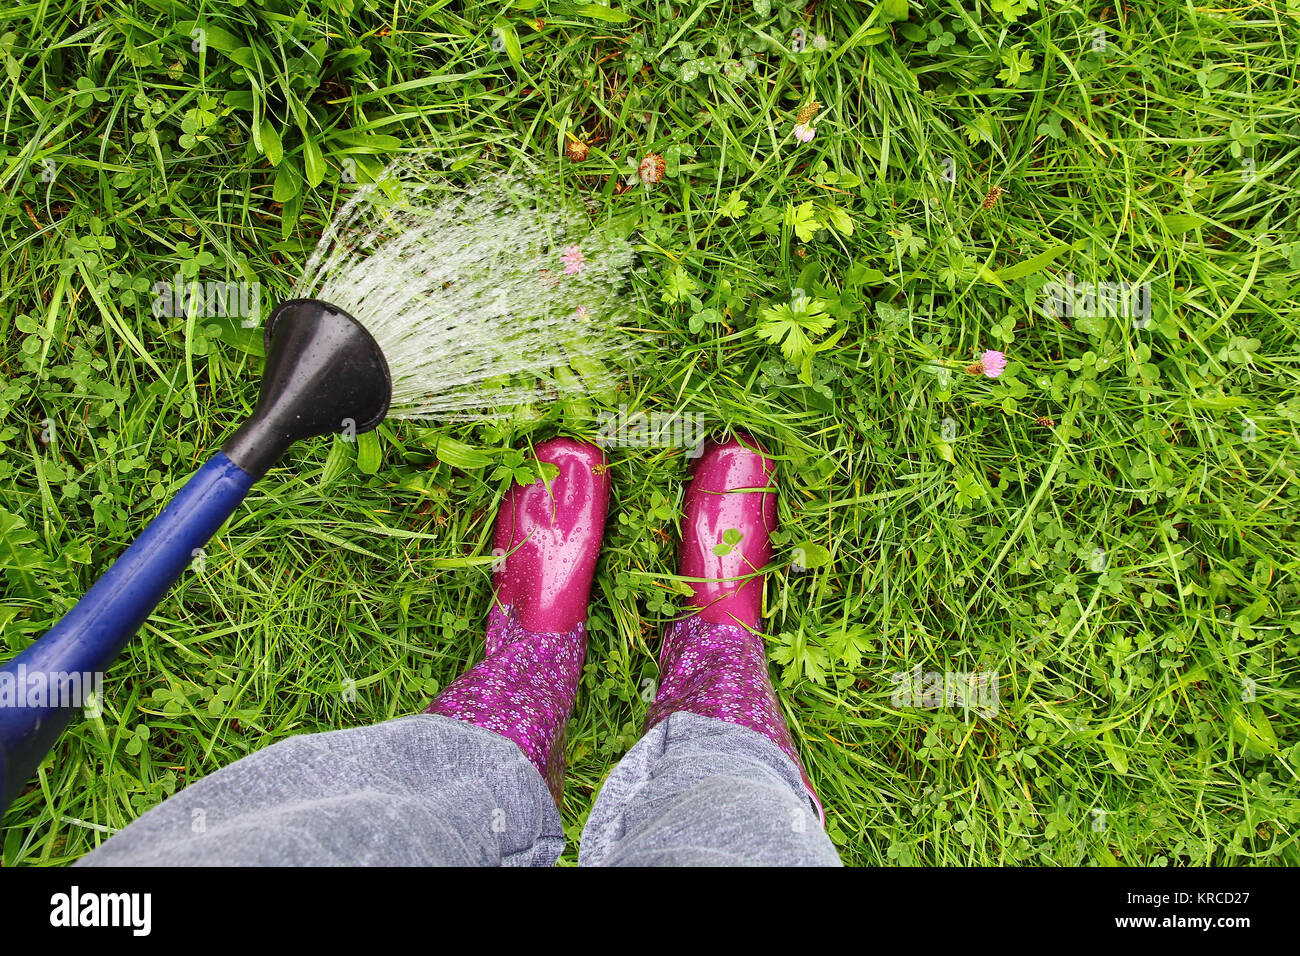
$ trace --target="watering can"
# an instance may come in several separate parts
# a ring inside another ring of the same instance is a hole
[[[393,391],[388,364],[373,336],[351,315],[319,299],[293,299],[278,305],[265,328],[265,365],[256,410],[184,486],[70,611],[45,635],[0,668],[0,815],[20,792],[84,701],[87,685],[99,685],[106,670],[194,558],[245,498],[253,484],[299,439],[354,429],[358,435],[376,427],[388,412]]]

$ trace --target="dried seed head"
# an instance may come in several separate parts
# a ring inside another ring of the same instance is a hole
[[[1000,186],[994,185],[989,190],[981,204],[981,209],[986,211],[990,209],[998,203],[1003,195],[1003,190]]]
[[[796,119],[797,125],[805,125],[809,123],[816,114],[820,111],[821,107],[819,103],[815,101],[811,101],[810,103],[803,107],[797,115]]]
[[[567,142],[565,151],[568,158],[574,162],[582,162],[587,158],[589,151],[589,147],[587,143],[577,139],[571,139]]]
[[[1037,419],[1037,424],[1042,427],[1051,428],[1056,424],[1053,418],[1045,416],[1042,416]]]
[[[666,169],[665,159],[657,153],[649,153],[641,161],[638,168],[638,175],[641,181],[647,185],[655,184],[662,180]]]

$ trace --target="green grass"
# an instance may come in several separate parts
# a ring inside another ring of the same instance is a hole
[[[0,10],[0,522],[2,655],[16,652],[45,632],[253,405],[260,366],[255,337],[235,323],[154,316],[151,288],[175,273],[263,283],[264,305],[286,292],[332,210],[391,155],[425,148],[473,173],[534,162],[602,217],[633,218],[640,330],[661,351],[616,394],[508,426],[384,425],[379,467],[357,468],[355,446],[321,441],[297,446],[208,547],[203,569],[186,574],[109,675],[102,720],[78,720],[2,824],[4,864],[68,863],[128,822],[184,785],[280,738],[412,713],[477,658],[489,600],[488,537],[514,449],[557,433],[592,436],[601,409],[677,410],[752,431],[779,459],[781,533],[765,599],[775,679],[840,852],[850,864],[1300,864],[1296,472],[1300,9],[1288,4],[1057,3],[967,2],[885,3],[619,2],[614,11],[555,2],[522,12],[502,3],[209,3],[42,0]],[[600,782],[638,736],[662,626],[679,608],[674,536],[687,460],[680,449],[612,449],[615,496],[593,598],[590,653],[569,740],[567,862]],[[994,717],[895,705],[890,675],[924,671],[997,672],[1002,699]],[[1153,321],[1043,315],[1043,284],[1070,274],[1079,282],[1149,282]],[[794,363],[770,339],[795,286],[826,305]],[[446,436],[489,454],[486,468],[455,470],[433,453]],[[627,158],[663,154],[664,181],[623,191]],[[964,374],[976,354],[993,347],[1010,358],[999,380]],[[795,142],[796,113],[819,102],[813,142]],[[568,135],[591,144],[584,162],[562,157]],[[828,562],[800,573],[796,548]],[[801,24],[809,47],[789,50]]]

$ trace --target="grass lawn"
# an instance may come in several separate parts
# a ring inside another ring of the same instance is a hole
[[[494,509],[533,440],[597,434],[600,412],[687,412],[711,428],[744,427],[779,459],[781,533],[765,596],[773,675],[842,857],[851,864],[1300,864],[1300,561],[1297,556],[1300,249],[1300,7],[1293,3],[1064,3],[1018,0],[537,3],[37,0],[0,9],[0,656],[9,657],[44,633],[253,407],[261,367],[259,331],[237,320],[165,314],[153,290],[173,277],[262,284],[258,320],[288,291],[331,213],[393,156],[425,149],[469,175],[531,164],[602,218],[634,223],[636,334],[657,352],[620,389],[508,424],[386,423],[373,441],[318,440],[295,447],[205,550],[108,675],[101,718],[76,721],[0,827],[4,865],[68,863],[182,786],[278,739],[413,713],[482,654]],[[675,543],[688,457],[677,447],[611,448],[614,499],[591,609],[590,650],[569,742],[566,863],[603,777],[639,736],[663,626],[681,607]],[[923,691],[974,674],[985,706],[972,710]],[[1008,356],[999,378],[967,369],[988,349]],[[627,183],[650,153],[664,159],[660,181]]]

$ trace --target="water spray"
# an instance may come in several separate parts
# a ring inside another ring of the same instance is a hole
[[[103,674],[198,553],[243,501],[253,485],[299,440],[335,433],[363,434],[389,417],[451,419],[509,414],[510,408],[592,385],[605,360],[627,350],[612,333],[632,255],[626,241],[592,231],[570,243],[581,222],[569,207],[547,208],[548,199],[522,181],[500,178],[455,191],[417,162],[393,166],[346,205],[325,232],[291,298],[274,308],[264,329],[265,365],[256,409],[50,632],[0,668],[0,815],[21,790],[82,704],[83,674]],[[580,376],[546,374],[567,367],[579,368]]]

